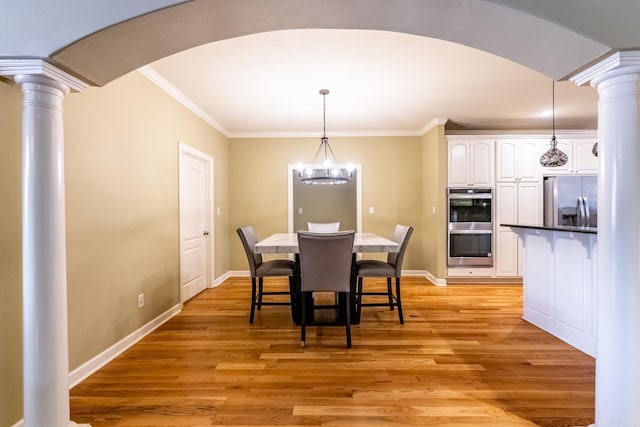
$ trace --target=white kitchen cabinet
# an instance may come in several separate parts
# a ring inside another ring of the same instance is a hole
[[[463,267],[449,267],[447,270],[447,276],[451,278],[482,278],[495,277],[495,268],[491,267],[471,267],[467,268]]]
[[[520,181],[527,180],[540,181],[542,173],[542,168],[539,163],[539,158],[544,151],[543,149],[544,145],[540,140],[532,139],[505,139],[496,141],[496,181]]]
[[[522,263],[523,249],[519,237],[507,227],[501,227],[500,224],[504,223],[528,225],[542,225],[542,186],[541,181],[517,182],[500,182],[496,184],[495,198],[496,204],[496,251],[495,258],[496,276],[522,276]]]
[[[592,150],[596,140],[592,139],[586,140],[573,140],[573,151],[574,169],[575,173],[584,174],[590,173],[593,174],[597,174],[599,169],[599,161],[598,157],[594,156]]]
[[[599,169],[599,159],[593,155],[592,148],[596,141],[595,139],[558,139],[558,143],[557,147],[568,156],[568,162],[564,166],[543,168],[544,174],[597,174]],[[547,142],[541,154],[551,147]]]
[[[492,140],[459,140],[455,139],[448,141],[448,183],[449,187],[493,187],[495,181],[494,168],[495,142]]]

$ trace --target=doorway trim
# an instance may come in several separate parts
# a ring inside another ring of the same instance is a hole
[[[362,182],[361,177],[362,169],[362,165],[358,163],[359,164],[337,165],[338,168],[351,168],[356,170],[356,202],[357,228],[356,232],[361,233],[362,231]],[[298,169],[301,166],[298,164],[288,164],[288,176],[287,180],[288,184],[288,232],[293,233],[294,214],[293,199],[293,171]]]
[[[180,197],[184,185],[181,172],[184,167],[184,160],[185,156],[189,156],[197,158],[205,162],[206,168],[206,222],[209,234],[206,239],[206,267],[205,288],[213,288],[214,268],[215,264],[214,249],[214,243],[215,239],[214,228],[214,161],[213,157],[190,146],[178,140],[178,149],[179,167],[178,171],[179,189],[178,199],[179,209],[179,280],[180,304],[184,305],[183,294],[183,285],[182,280],[183,266],[182,251],[180,247],[182,240],[182,225],[181,220],[183,212],[183,208]]]

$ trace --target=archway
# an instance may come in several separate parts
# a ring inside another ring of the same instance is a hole
[[[546,20],[502,5],[480,0],[468,0],[461,2],[398,0],[374,3],[364,0],[345,2],[337,0],[300,2],[293,0],[267,1],[218,1],[196,0],[181,3],[109,25],[102,22],[87,30],[87,34],[52,54],[51,58],[63,68],[92,84],[102,85],[132,70],[168,55],[210,42],[249,34],[275,30],[308,28],[367,29],[391,31],[443,39],[496,54],[545,74],[557,80],[566,77],[609,50],[606,46]],[[88,23],[94,22],[99,12],[92,9],[84,12]],[[75,16],[80,21],[84,16]]]

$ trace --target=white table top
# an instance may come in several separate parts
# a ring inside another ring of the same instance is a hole
[[[256,253],[266,254],[267,253],[298,253],[298,242],[296,233],[276,233],[258,242],[255,246]],[[358,253],[363,252],[399,252],[399,245],[393,241],[372,233],[356,233],[354,241],[354,252]]]

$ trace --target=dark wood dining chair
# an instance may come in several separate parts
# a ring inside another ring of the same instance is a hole
[[[356,263],[358,280],[356,302],[359,311],[361,314],[361,307],[374,306],[387,306],[392,310],[397,306],[400,323],[404,323],[402,308],[400,285],[401,281],[401,269],[404,256],[410,238],[414,227],[397,224],[392,238],[399,246],[399,250],[396,254],[389,251],[386,262],[378,260],[361,260]],[[363,292],[363,279],[367,277],[387,278],[387,292],[372,291]],[[386,296],[389,302],[373,302],[363,303],[363,296]],[[395,295],[392,290],[392,278],[395,278]]]
[[[251,309],[249,322],[253,323],[256,306],[259,311],[263,305],[291,305],[294,283],[294,262],[290,260],[279,259],[264,261],[262,255],[255,252],[255,245],[258,241],[256,234],[251,226],[243,226],[236,230],[241,240],[248,259],[251,277]],[[289,292],[281,291],[264,291],[263,286],[263,277],[277,277],[279,276],[288,276],[289,282]],[[287,302],[281,301],[263,301],[263,296],[272,296],[274,295],[289,295],[289,299]],[[258,286],[256,290],[256,278]]]
[[[350,313],[349,303],[350,299],[353,247],[355,231],[346,231],[334,233],[319,233],[299,231],[298,235],[302,298],[301,299],[301,347],[304,347],[306,335],[308,299],[304,297],[311,292],[335,292],[345,295],[338,301],[343,301],[344,307],[339,307],[338,303],[331,305],[314,306],[313,309],[343,309],[345,314],[343,323],[339,318],[334,322],[313,322],[312,326],[345,326],[346,332],[347,348],[351,348]]]

